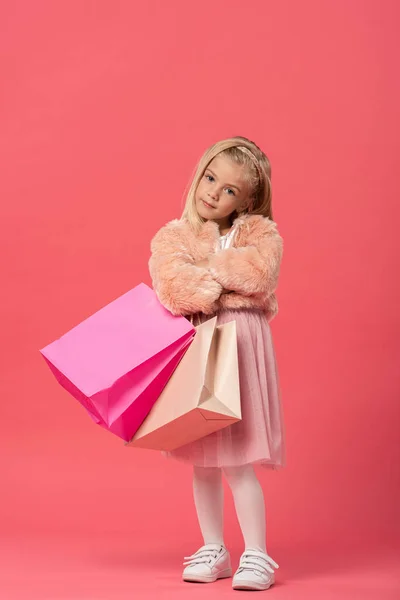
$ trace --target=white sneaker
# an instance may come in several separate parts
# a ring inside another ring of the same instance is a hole
[[[257,591],[267,590],[275,581],[274,571],[273,567],[279,568],[279,565],[269,556],[266,553],[250,549],[244,552],[241,558],[239,567],[234,576],[232,586],[234,590],[259,590]]]
[[[232,572],[230,556],[227,550],[223,545],[217,544],[208,544],[199,549],[194,555],[185,558],[184,566],[186,566],[183,572],[183,580],[189,582],[207,583],[214,582],[218,579],[232,577]]]

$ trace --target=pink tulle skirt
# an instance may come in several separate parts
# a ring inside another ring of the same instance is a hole
[[[274,469],[285,467],[285,436],[277,367],[271,331],[265,314],[259,310],[245,309],[247,310],[224,310],[218,313],[218,325],[235,320],[237,325],[238,353],[242,417],[241,421],[170,452],[163,452],[164,456],[188,462],[201,467],[217,467],[238,466],[248,464],[257,464]],[[197,317],[202,322],[210,318],[202,314]]]

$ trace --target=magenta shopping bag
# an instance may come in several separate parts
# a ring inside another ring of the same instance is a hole
[[[141,284],[97,312],[57,340],[40,351],[59,383],[84,406],[94,421],[126,441],[130,440],[142,423],[162,391],[195,335],[195,329],[187,319],[174,316],[161,305],[153,291],[146,284]]]

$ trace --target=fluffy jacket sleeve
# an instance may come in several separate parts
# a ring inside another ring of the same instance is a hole
[[[160,301],[174,315],[186,315],[200,312],[211,314],[215,311],[216,305],[222,291],[222,286],[213,277],[208,269],[195,266],[195,261],[189,250],[188,244],[185,243],[185,237],[179,228],[178,221],[173,221],[161,229],[152,240],[151,247],[151,257],[149,261],[149,267],[154,289]]]
[[[262,224],[258,226],[254,232],[250,233],[248,246],[236,248],[228,248],[217,253],[210,258],[210,272],[223,288],[248,296],[256,294],[272,294],[277,286],[279,271],[283,250],[283,241],[274,222],[266,218]]]

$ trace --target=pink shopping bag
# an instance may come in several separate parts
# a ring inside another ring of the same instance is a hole
[[[142,423],[161,393],[172,374],[191,343],[196,331],[188,319],[174,316],[161,305],[153,291],[146,284],[141,284],[97,312],[41,351],[43,356],[59,383],[81,403],[95,422],[126,441],[130,440]]]

